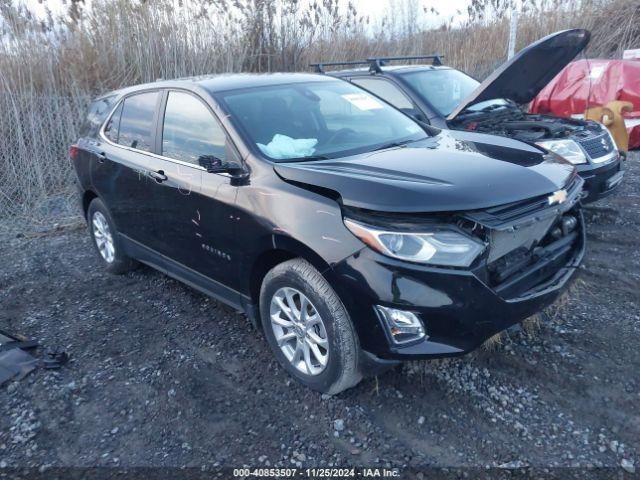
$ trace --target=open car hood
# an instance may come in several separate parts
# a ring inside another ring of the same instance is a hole
[[[586,47],[590,39],[590,32],[583,29],[571,29],[554,33],[535,42],[524,48],[503,64],[490,75],[466,98],[455,109],[447,118],[448,121],[454,120],[460,113],[470,106],[484,101],[501,98],[508,99],[520,104],[528,103],[568,64]]]
[[[575,167],[554,155],[546,155],[535,147],[509,138],[468,132],[442,130],[439,134],[401,148],[395,148],[337,159],[275,164],[274,169],[281,178],[300,187],[316,191],[335,192],[345,206],[381,212],[446,212],[475,210],[514,202],[552,193],[564,187],[574,175]]]

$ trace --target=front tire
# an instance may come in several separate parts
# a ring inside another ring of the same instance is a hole
[[[358,368],[359,341],[348,313],[337,295],[323,276],[309,263],[302,259],[294,259],[278,265],[268,272],[263,281],[260,294],[260,311],[262,324],[268,343],[280,364],[299,382],[316,391],[331,394],[336,394],[357,384],[363,378]]]
[[[108,210],[104,204],[98,197],[91,201],[87,211],[87,222],[92,240],[94,246],[103,265],[109,273],[118,274],[123,274],[132,270],[137,266],[137,262],[125,254],[122,248],[120,239],[114,223]]]

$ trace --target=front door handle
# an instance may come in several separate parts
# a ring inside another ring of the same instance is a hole
[[[148,172],[148,175],[152,178],[158,183],[161,183],[167,180],[168,178],[161,169],[158,171],[152,171]]]
[[[105,153],[103,152],[96,152],[95,155],[99,163],[104,163],[107,158]]]

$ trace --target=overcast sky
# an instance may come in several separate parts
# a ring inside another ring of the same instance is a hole
[[[433,7],[439,13],[438,17],[428,16],[435,24],[439,24],[444,20],[450,18],[454,19],[459,18],[459,12],[465,13],[468,6],[472,0],[408,0],[417,6],[420,11],[424,8],[429,9]],[[393,14],[394,8],[404,0],[351,0],[360,15],[369,15],[374,21],[382,18],[386,15]],[[64,0],[19,0],[21,1],[34,9],[39,14],[43,13],[46,5],[54,12],[60,11],[65,3]],[[350,0],[337,0],[346,7]],[[86,1],[90,4],[90,0]]]

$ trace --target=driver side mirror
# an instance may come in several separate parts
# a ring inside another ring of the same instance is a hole
[[[203,155],[198,158],[198,164],[204,168],[205,168],[208,173],[228,173],[233,175],[243,173],[244,171],[241,165],[235,162],[227,161],[213,155]]]

